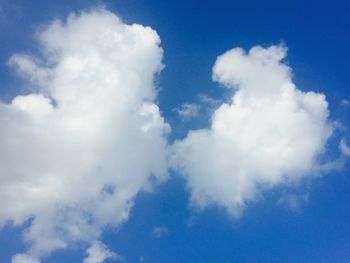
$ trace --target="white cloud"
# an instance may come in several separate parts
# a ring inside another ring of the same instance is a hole
[[[116,261],[123,262],[125,262],[124,258],[120,256],[114,252],[110,251],[104,244],[98,241],[96,241],[92,243],[92,244],[87,250],[87,256],[83,261],[83,263],[102,263],[107,259],[112,259]]]
[[[37,87],[32,94],[15,97],[10,104],[0,103],[0,157],[0,227],[11,221],[17,227],[28,221],[28,226],[22,234],[29,247],[28,254],[38,259],[56,249],[62,249],[77,241],[90,242],[99,238],[103,228],[107,226],[117,226],[127,218],[135,196],[141,189],[150,189],[151,183],[165,179],[167,175],[165,134],[170,128],[164,121],[155,102],[157,94],[153,81],[156,74],[163,68],[162,61],[163,52],[159,45],[161,40],[153,29],[136,24],[126,25],[114,14],[102,8],[78,14],[71,14],[65,22],[57,20],[37,34],[41,53],[40,58],[27,54],[16,54],[11,57],[10,64],[17,69],[31,87]]]
[[[346,156],[350,156],[350,148],[347,144],[347,142],[343,139],[340,141],[339,148],[342,154]]]
[[[218,204],[226,208],[232,216],[238,216],[247,203],[254,201],[263,191],[274,187],[296,182],[312,174],[319,169],[319,156],[323,153],[326,141],[330,136],[333,129],[328,119],[328,105],[323,94],[312,92],[304,92],[296,88],[291,79],[291,69],[282,61],[286,54],[286,48],[282,46],[272,46],[266,49],[256,45],[247,54],[241,48],[235,48],[219,56],[213,68],[213,79],[236,91],[230,103],[224,103],[211,115],[211,128],[191,131],[184,140],[175,142],[172,148],[172,165],[175,169],[179,169],[186,176],[192,204],[201,209],[210,204]]]
[[[12,259],[12,263],[39,263],[39,261],[37,259],[30,256],[26,254],[16,254]]]
[[[159,227],[154,227],[152,230],[152,235],[157,238],[160,238],[168,234],[168,228],[164,226],[157,226]]]
[[[184,103],[178,108],[173,109],[173,111],[177,113],[183,120],[189,120],[197,116],[198,116],[199,110],[200,110],[200,106],[196,104],[192,103]]]

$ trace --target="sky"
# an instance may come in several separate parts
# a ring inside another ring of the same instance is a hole
[[[0,262],[23,263],[81,262],[85,263],[120,262],[168,263],[183,262],[207,263],[222,262],[350,262],[350,179],[348,159],[350,155],[350,93],[349,88],[350,4],[345,1],[204,1],[107,0],[103,1],[74,0],[48,1],[0,0]]]

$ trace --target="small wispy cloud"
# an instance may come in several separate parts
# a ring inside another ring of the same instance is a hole
[[[282,206],[286,208],[291,211],[296,212],[301,212],[303,205],[309,201],[309,193],[299,194],[291,193],[293,194],[288,194],[284,195],[279,199],[277,203]]]
[[[341,100],[341,105],[345,107],[350,108],[350,100],[344,99]]]
[[[152,236],[154,236],[156,238],[161,238],[168,234],[168,232],[169,232],[167,227],[163,226],[157,226],[159,227],[154,227],[152,230]]]
[[[342,154],[346,156],[350,156],[350,148],[347,143],[345,139],[343,139],[340,141],[339,148]]]
[[[194,118],[198,116],[200,108],[201,107],[197,104],[193,103],[183,103],[180,107],[176,108],[173,109],[173,112],[176,112],[181,118],[181,119],[186,121]]]
[[[208,96],[208,95],[202,93],[198,95],[198,98],[202,103],[212,105],[212,106],[215,105],[219,104],[221,101]]]
[[[12,257],[12,261],[10,262],[15,263],[41,263],[35,258],[34,258],[27,254],[16,254],[16,255]]]

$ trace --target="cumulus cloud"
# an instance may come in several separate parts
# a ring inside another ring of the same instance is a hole
[[[92,244],[87,250],[87,256],[83,261],[83,263],[102,263],[107,259],[113,259],[120,262],[125,262],[124,258],[120,256],[114,252],[110,251],[104,244],[98,241],[96,241],[92,243]]]
[[[42,54],[38,56],[22,53],[13,55],[9,62],[24,78],[32,93],[15,97],[10,104],[0,103],[0,227],[11,222],[15,227],[26,223],[23,238],[29,246],[28,255],[38,259],[54,250],[65,248],[74,242],[90,242],[97,239],[105,226],[117,226],[127,218],[135,196],[141,189],[149,190],[154,182],[165,179],[167,175],[165,133],[169,131],[169,126],[165,123],[155,102],[157,95],[154,79],[163,67],[159,36],[151,28],[136,24],[126,25],[114,14],[102,8],[71,15],[64,21],[56,20],[36,35]],[[23,261],[26,255],[17,255],[12,262]]]
[[[235,48],[218,57],[213,69],[213,79],[234,91],[234,95],[229,103],[224,103],[211,115],[211,128],[190,131],[185,139],[175,142],[172,148],[172,165],[175,169],[179,169],[187,178],[187,185],[191,193],[191,203],[199,208],[203,208],[210,204],[218,204],[226,208],[232,216],[238,216],[247,203],[254,201],[264,191],[273,187],[297,182],[306,177],[313,175],[320,165],[319,157],[324,151],[327,140],[331,135],[333,129],[328,119],[328,105],[324,95],[310,91],[305,93],[297,88],[291,79],[291,68],[282,61],[286,55],[286,46],[273,46],[266,48],[255,46],[247,53],[239,48]]]

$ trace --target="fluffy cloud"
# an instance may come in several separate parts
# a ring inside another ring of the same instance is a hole
[[[112,259],[120,261],[124,261],[122,257],[118,255],[114,252],[110,251],[105,245],[98,241],[95,241],[87,250],[87,256],[83,261],[83,263],[102,263],[107,259]]]
[[[37,34],[41,54],[35,57],[29,54],[15,54],[10,59],[10,63],[26,79],[30,94],[15,97],[10,104],[0,103],[0,156],[0,226],[10,223],[16,226],[26,225],[23,237],[29,246],[28,255],[38,259],[56,249],[66,248],[72,242],[91,242],[99,237],[103,228],[107,226],[117,226],[127,218],[135,196],[141,189],[149,190],[154,182],[165,179],[167,174],[165,134],[170,127],[165,123],[155,102],[157,94],[154,84],[155,75],[163,68],[159,36],[153,29],[136,24],[127,25],[112,13],[102,8],[78,14],[71,14],[66,21],[56,20]],[[24,261],[23,255],[17,255],[12,262]]]
[[[313,175],[319,167],[319,157],[324,150],[325,144],[332,133],[332,127],[328,119],[328,105],[323,94],[312,92],[304,92],[296,88],[292,81],[291,70],[283,61],[287,49],[283,46],[273,46],[266,48],[255,46],[247,53],[238,47],[219,56],[213,68],[213,79],[235,91],[230,103],[224,103],[214,112],[211,118],[211,127],[206,129],[190,131],[185,139],[175,142],[172,149],[172,165],[186,176],[192,203],[201,209],[210,204],[218,204],[226,208],[228,212],[235,216],[239,215],[246,204],[255,200],[265,190],[278,186],[299,181],[307,176]]]

